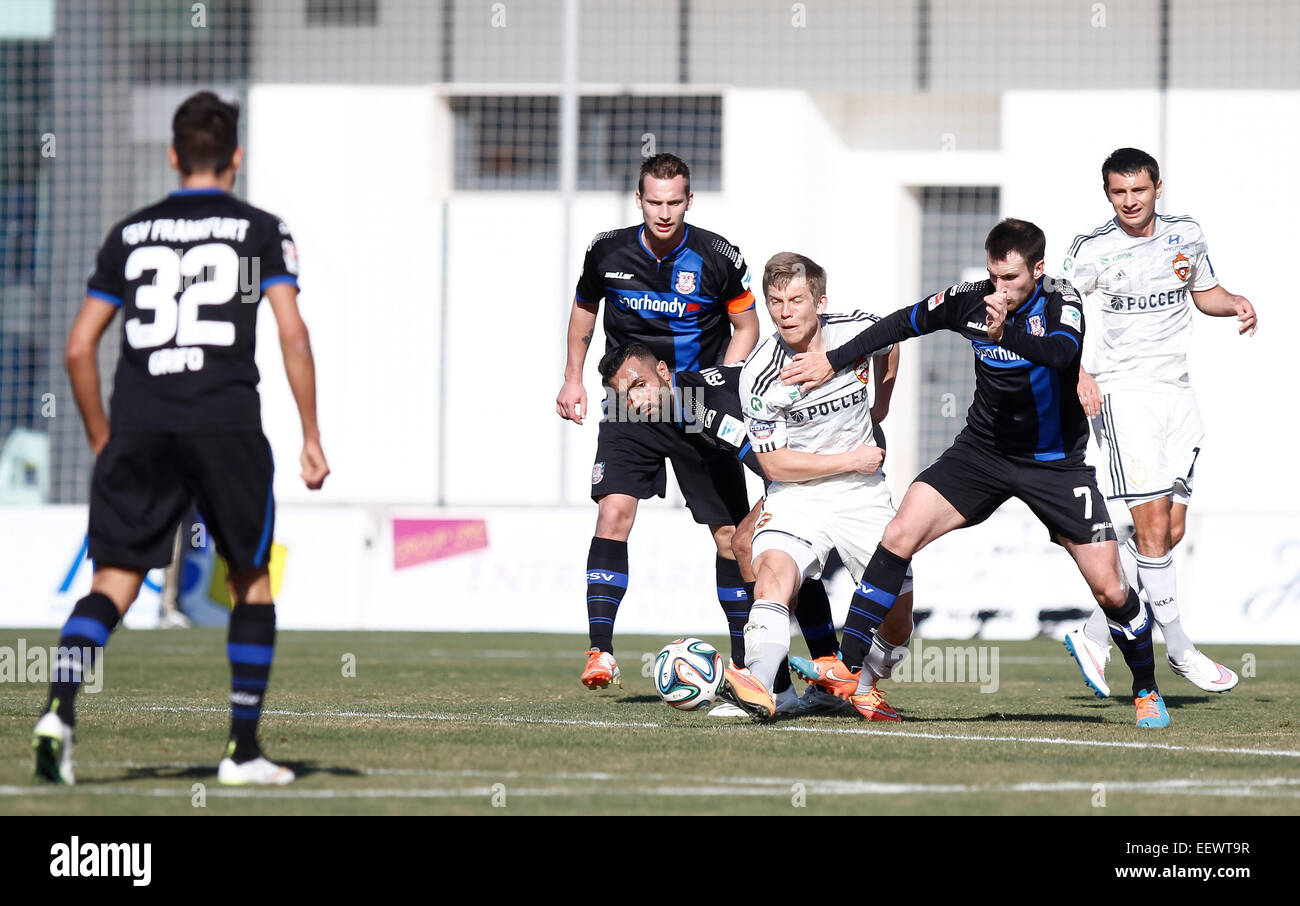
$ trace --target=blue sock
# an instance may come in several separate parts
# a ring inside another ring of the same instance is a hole
[[[839,643],[831,612],[830,603],[823,583],[816,579],[807,579],[798,591],[796,617],[812,658],[834,655],[839,649]]]
[[[753,591],[753,583],[744,583],[737,561],[724,558],[720,555],[715,558],[715,569],[717,581],[717,595],[729,629],[731,648],[731,660],[739,667],[744,667],[744,638],[743,629],[748,620]]]
[[[1155,677],[1152,631],[1152,621],[1149,614],[1143,606],[1135,590],[1130,587],[1125,605],[1119,609],[1106,611],[1112,637],[1130,670],[1133,678],[1133,694],[1136,699],[1140,691],[1158,692]]]
[[[860,669],[869,650],[876,631],[892,607],[904,583],[909,562],[879,545],[864,572],[852,599],[844,627],[842,650],[843,662],[852,670]]]
[[[587,562],[587,606],[589,626],[590,647],[613,653],[612,638],[614,623],[619,606],[626,592],[628,579],[627,543],[593,536]]]
[[[229,624],[227,649],[232,675],[231,708],[231,740],[234,748],[227,755],[240,763],[259,757],[261,753],[257,740],[257,731],[274,653],[276,613],[274,605],[240,603],[233,608]]]
[[[120,621],[121,617],[111,599],[102,593],[92,592],[78,601],[62,630],[59,641],[60,648],[67,649],[66,655],[62,653],[54,667],[47,709],[55,711],[63,722],[71,726],[75,724],[75,697],[81,685],[83,671],[94,664],[95,650],[104,648],[112,631]]]

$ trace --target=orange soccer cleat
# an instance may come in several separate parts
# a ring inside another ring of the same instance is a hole
[[[795,656],[789,659],[792,670],[809,684],[816,686],[840,699],[847,701],[858,690],[859,674],[850,670],[838,656],[827,655],[811,660]]]
[[[860,716],[869,721],[887,721],[900,722],[902,717],[887,703],[884,692],[873,685],[869,691],[861,695],[854,695],[849,699],[853,706]]]
[[[621,686],[620,672],[612,653],[603,652],[595,647],[587,651],[587,664],[581,676],[581,682],[589,689],[603,689],[612,684]]]

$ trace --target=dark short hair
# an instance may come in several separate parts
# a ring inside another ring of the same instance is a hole
[[[815,303],[826,293],[827,279],[826,271],[809,257],[795,252],[781,252],[772,256],[765,265],[762,281],[762,290],[765,298],[771,286],[781,290],[796,277],[803,277]]]
[[[637,188],[638,193],[644,193],[644,180],[647,175],[663,180],[667,180],[680,176],[684,177],[687,196],[690,194],[690,171],[688,166],[681,158],[669,153],[662,153],[644,159],[640,167]]]
[[[605,354],[599,362],[598,369],[604,385],[610,386],[614,376],[629,358],[633,358],[652,363],[657,366],[660,359],[648,346],[638,342],[630,342],[616,347]]]
[[[1127,176],[1136,175],[1145,169],[1154,184],[1160,182],[1159,166],[1156,160],[1149,154],[1136,148],[1121,148],[1114,151],[1107,157],[1102,166],[1103,185],[1108,188],[1109,174],[1116,173]]]
[[[214,92],[204,91],[195,94],[185,100],[175,112],[172,125],[173,137],[172,144],[176,151],[180,172],[186,176],[199,172],[222,173],[230,167],[238,142],[238,128],[239,108],[237,102],[224,102]]]
[[[1045,258],[1046,241],[1044,232],[1036,225],[1028,221],[1006,218],[997,224],[989,233],[986,239],[985,248],[989,258],[994,261],[1005,261],[1012,252],[1017,252],[1031,269]]]

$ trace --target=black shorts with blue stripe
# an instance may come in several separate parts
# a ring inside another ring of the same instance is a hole
[[[197,509],[232,573],[268,565],[276,513],[272,494],[273,464],[271,448],[261,430],[178,432],[116,430],[97,459],[92,478],[88,534],[89,556],[98,565],[143,569],[166,566],[171,560],[175,531],[192,503]]]

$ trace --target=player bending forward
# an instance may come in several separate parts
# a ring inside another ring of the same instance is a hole
[[[1193,323],[1192,306],[1213,317],[1238,317],[1240,334],[1257,330],[1256,312],[1247,298],[1229,293],[1217,280],[1200,225],[1189,217],[1156,215],[1155,208],[1162,186],[1156,159],[1138,149],[1121,148],[1102,163],[1103,187],[1117,215],[1090,234],[1075,238],[1061,271],[1085,297],[1087,317],[1100,328],[1089,341],[1090,371],[1080,368],[1077,393],[1107,456],[1111,499],[1122,499],[1131,511],[1136,536],[1120,547],[1121,560],[1130,584],[1146,593],[1151,612],[1164,635],[1170,668],[1207,692],[1227,692],[1239,682],[1237,674],[1198,651],[1181,625],[1172,549],[1183,538],[1192,490],[1193,471],[1204,433],[1189,376],[1187,354]],[[1096,611],[1082,629],[1068,633],[1064,644],[1077,661],[1087,684],[1102,698],[1110,694],[1103,672],[1111,651],[1104,615]]]
[[[229,195],[243,155],[237,140],[238,108],[205,91],[184,101],[174,115],[170,164],[181,173],[180,190],[116,224],[102,245],[83,305],[69,333],[66,358],[70,380],[96,460],[92,479],[88,536],[94,571],[90,593],[77,602],[62,631],[59,646],[72,650],[101,649],[137,596],[147,570],[170,562],[174,529],[193,501],[202,515],[229,567],[232,601],[227,650],[232,672],[230,739],[217,773],[222,784],[285,784],[295,779],[292,771],[262,756],[256,735],[274,651],[275,611],[267,566],[274,524],[271,450],[262,432],[254,352],[257,305],[241,304],[240,272],[260,274],[258,293],[267,296],[277,321],[285,367],[303,425],[302,478],[310,489],[319,489],[329,472],[316,425],[314,365],[307,330],[297,308],[297,254],[287,228],[277,218]],[[48,709],[35,727],[36,776],[41,779],[73,784],[74,700],[85,664],[63,661],[50,688]],[[123,327],[122,350],[115,377],[111,427],[101,405],[96,356],[99,339],[120,308]]]
[[[729,664],[725,672],[724,691],[758,719],[770,719],[776,711],[772,689],[776,675],[789,651],[789,616],[798,590],[806,579],[820,576],[830,550],[836,547],[855,580],[860,579],[870,550],[895,511],[881,470],[885,451],[874,444],[868,392],[872,362],[865,356],[845,364],[825,386],[804,397],[796,386],[783,386],[780,369],[800,352],[824,352],[829,344],[845,342],[875,318],[863,312],[827,315],[826,273],[815,261],[796,253],[778,253],[767,262],[761,284],[777,332],[759,345],[742,369],[740,391],[748,438],[770,483],[752,543],[756,595],[745,630],[746,665]],[[899,720],[873,682],[859,689],[856,675],[845,692],[860,715],[872,720]],[[856,628],[859,640],[890,632],[901,647],[911,634],[910,573],[901,591],[905,598],[889,627]],[[873,646],[865,662],[875,676],[888,676],[892,667]],[[889,348],[880,348],[876,367],[884,367]]]
[[[812,350],[797,357],[781,374],[782,381],[813,388],[865,354],[912,337],[947,328],[970,339],[976,359],[976,387],[966,426],[951,447],[912,483],[868,565],[846,621],[845,632],[865,630],[889,617],[907,580],[910,560],[924,546],[955,529],[982,522],[1011,496],[1023,500],[1074,560],[1108,618],[1110,630],[1132,673],[1138,727],[1168,727],[1170,720],[1155,683],[1151,623],[1135,591],[1128,586],[1119,563],[1116,537],[1092,469],[1084,461],[1088,426],[1073,388],[1076,384],[1084,329],[1079,297],[1068,282],[1043,280],[1045,236],[1033,223],[1008,218],[993,228],[985,242],[990,280],[958,285],[890,315],[829,355]],[[867,663],[859,689],[875,681]],[[902,654],[882,646],[882,661]]]

